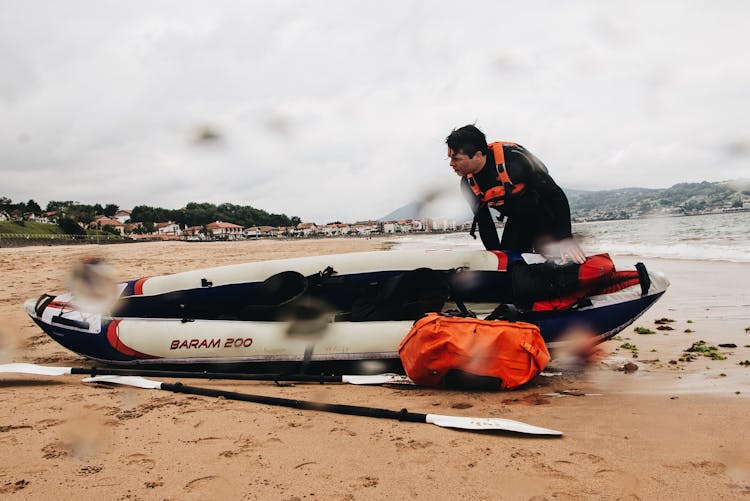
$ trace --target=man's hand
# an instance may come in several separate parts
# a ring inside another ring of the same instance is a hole
[[[565,262],[568,260],[580,264],[584,263],[586,257],[584,253],[577,243],[572,237],[568,239],[565,239],[559,242],[561,259]]]
[[[568,238],[560,241],[551,243],[545,246],[542,252],[545,256],[563,264],[571,262],[581,264],[585,261],[586,256],[573,238]]]

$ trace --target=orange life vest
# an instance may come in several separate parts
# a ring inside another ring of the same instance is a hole
[[[511,196],[520,194],[524,192],[526,187],[524,183],[514,184],[511,180],[505,165],[503,146],[505,145],[516,146],[516,143],[499,141],[488,144],[488,148],[492,150],[496,165],[497,181],[502,184],[491,187],[485,191],[481,189],[473,174],[467,174],[466,177],[470,187],[475,196],[480,199],[480,206],[501,207]]]

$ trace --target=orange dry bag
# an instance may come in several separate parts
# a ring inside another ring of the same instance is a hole
[[[431,313],[418,320],[399,346],[399,354],[407,375],[417,384],[425,386],[478,387],[485,389],[512,389],[524,384],[539,374],[551,359],[538,327],[529,323],[446,316],[436,313]]]

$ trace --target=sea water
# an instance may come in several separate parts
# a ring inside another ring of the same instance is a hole
[[[574,236],[587,254],[606,252],[615,255],[695,260],[718,260],[738,262],[750,262],[750,212],[740,212],[674,217],[666,217],[578,223],[573,225]],[[465,232],[445,234],[425,234],[394,237],[395,249],[446,248],[483,248],[480,239],[474,240]]]

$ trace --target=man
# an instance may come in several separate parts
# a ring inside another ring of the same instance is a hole
[[[513,143],[499,142],[487,144],[485,135],[473,124],[453,130],[446,140],[451,167],[461,178],[461,188],[472,208],[474,215],[471,233],[475,239],[474,231],[478,224],[481,239],[486,249],[525,252],[540,252],[565,262],[583,263],[585,256],[572,237],[569,205],[565,194],[549,175],[544,164],[521,146]],[[507,218],[501,240],[499,240],[490,211],[490,207],[499,211],[502,217]]]

